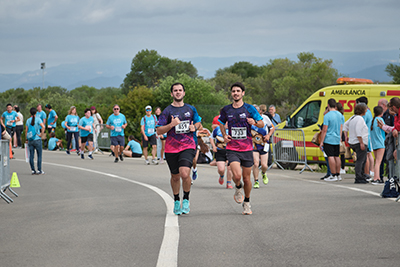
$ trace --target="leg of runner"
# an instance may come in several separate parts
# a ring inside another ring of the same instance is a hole
[[[250,167],[242,167],[242,171],[244,187],[245,196],[244,201],[242,205],[243,206],[243,210],[242,214],[247,215],[248,215],[252,214],[250,202],[250,195],[252,187],[251,178],[251,172],[252,168]]]
[[[119,158],[117,157],[119,157],[120,145],[115,145],[114,148],[114,152],[115,158],[114,162],[118,162]]]
[[[236,185],[234,197],[235,201],[240,204],[243,202],[244,198],[242,191],[242,189],[243,185],[241,181],[242,172],[240,164],[240,162],[231,162],[230,165],[232,172],[232,178],[235,185]]]
[[[225,161],[217,161],[217,169],[219,176],[219,184],[222,185],[223,185],[224,181],[225,169]]]
[[[191,181],[190,172],[191,168],[187,167],[180,167],[179,169],[179,173],[181,177],[182,181],[182,185],[184,196],[183,195],[182,208],[182,213],[184,214],[188,214],[190,211],[189,200],[189,196],[191,188]]]
[[[94,159],[92,155],[92,154],[94,150],[93,142],[91,141],[88,142],[89,146],[88,144],[89,153],[88,158],[92,159],[92,160]]]
[[[253,154],[254,164],[252,168],[253,170],[254,184],[254,188],[257,189],[259,188],[259,183],[258,179],[259,171],[260,155],[259,154],[261,153],[253,151]]]
[[[157,157],[157,145],[152,145],[152,163],[157,165],[158,164]]]
[[[231,189],[233,188],[232,183],[232,172],[230,166],[227,166],[227,178],[226,187],[227,189]],[[227,165],[227,162],[226,163]]]
[[[265,185],[268,184],[268,180],[269,181],[266,173],[268,169],[268,155],[269,153],[265,154],[260,156],[261,160],[260,158],[261,164],[261,170],[263,182]]]

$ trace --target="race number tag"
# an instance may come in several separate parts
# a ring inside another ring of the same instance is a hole
[[[8,122],[7,120],[7,125],[10,126],[14,125],[13,124],[13,121],[12,123],[10,119]]]
[[[70,130],[72,132],[76,132],[76,127],[72,127],[71,125]]]
[[[189,128],[190,124],[190,121],[186,120],[188,121],[183,121],[179,124],[175,126],[175,131],[177,134],[181,134],[188,133],[190,132]]]
[[[115,132],[121,132],[122,131],[122,127],[121,126],[117,126],[116,128],[115,126]]]
[[[247,137],[247,128],[245,127],[232,127],[231,130],[231,135],[233,139],[239,139],[237,140],[246,139]]]
[[[149,132],[147,133],[151,135],[154,134],[154,128],[149,128],[147,132]]]

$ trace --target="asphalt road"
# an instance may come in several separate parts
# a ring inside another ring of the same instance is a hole
[[[14,203],[10,204],[0,201],[0,252],[1,266],[158,266],[234,266],[397,266],[400,261],[398,238],[400,219],[400,203],[378,197],[383,186],[353,184],[353,175],[342,175],[345,179],[341,182],[327,183],[318,179],[324,174],[273,169],[268,172],[270,183],[252,191],[251,200],[253,214],[249,216],[241,215],[242,207],[232,200],[234,191],[219,185],[216,167],[199,165],[199,176],[192,188],[190,196],[191,211],[188,215],[176,216],[172,214],[172,195],[169,182],[169,170],[165,164],[145,166],[143,159],[127,159],[116,164],[111,156],[95,154],[95,160],[82,160],[75,154],[67,155],[63,152],[44,151],[43,168],[45,175],[31,175],[29,165],[25,161],[22,150],[15,150],[15,159],[11,160],[11,171],[17,172],[21,187],[14,189],[20,197],[13,197]]]

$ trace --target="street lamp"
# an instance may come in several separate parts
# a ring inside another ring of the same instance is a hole
[[[41,69],[43,70],[42,73],[42,78],[43,84],[42,89],[44,89],[44,76],[45,62],[42,62],[41,65]]]

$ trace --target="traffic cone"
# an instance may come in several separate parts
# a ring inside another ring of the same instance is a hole
[[[10,187],[15,188],[19,188],[20,186],[20,185],[17,174],[16,172],[13,172],[10,184]]]
[[[10,154],[9,157],[11,159],[13,159],[13,155],[12,148],[11,140],[9,140],[9,151],[10,149],[9,154]]]

